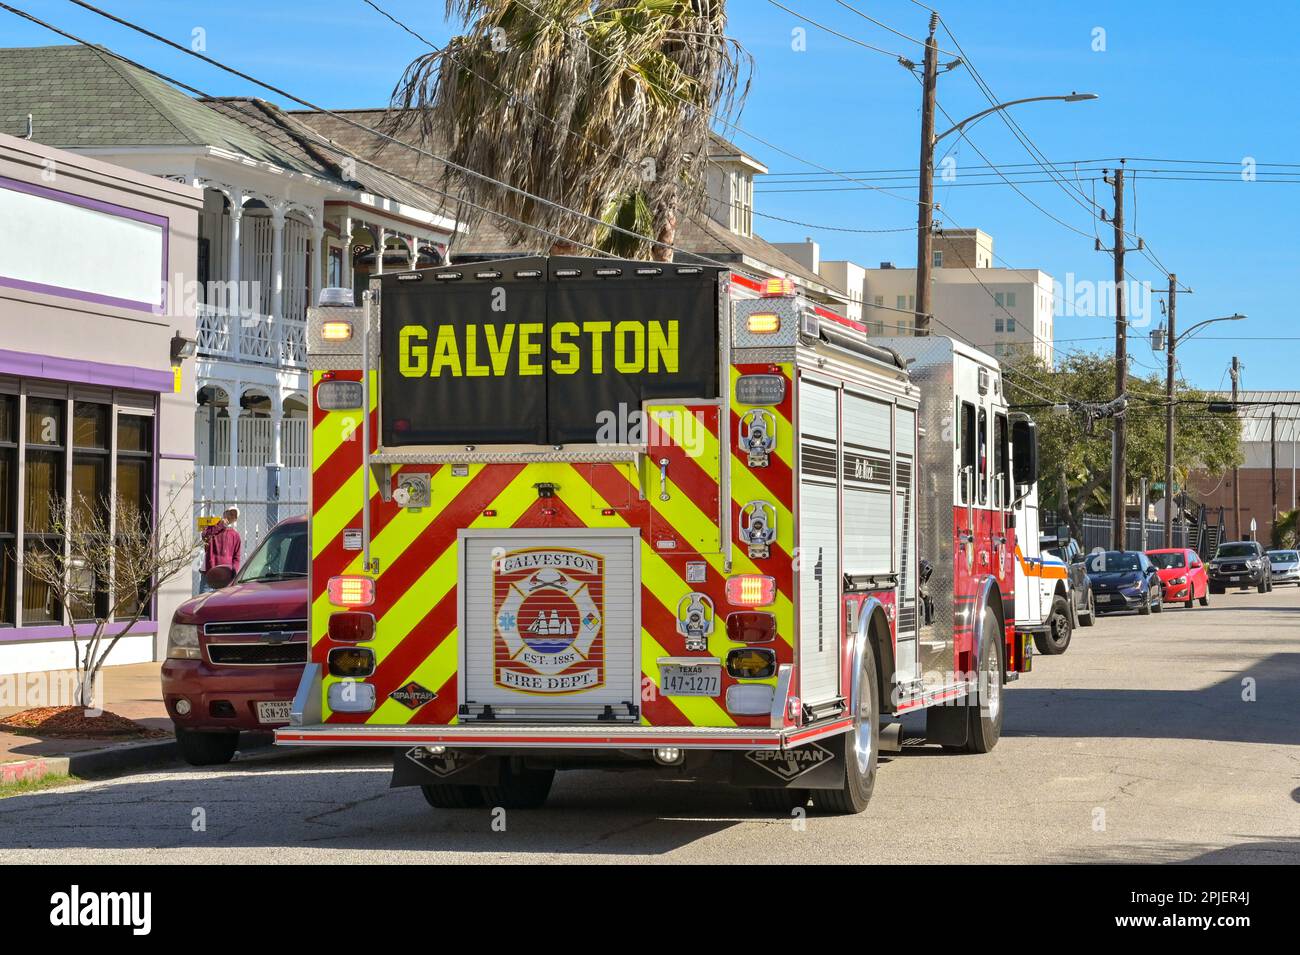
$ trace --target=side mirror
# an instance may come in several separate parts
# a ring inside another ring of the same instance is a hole
[[[229,565],[216,565],[204,573],[204,581],[213,589],[223,589],[231,583],[235,575],[234,569]]]
[[[1013,419],[1011,425],[1011,437],[1013,460],[1013,479],[1017,487],[1029,487],[1037,482],[1039,470],[1037,432],[1035,423],[1027,417],[1020,416]]]

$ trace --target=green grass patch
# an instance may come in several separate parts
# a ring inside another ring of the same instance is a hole
[[[84,781],[76,777],[67,774],[53,773],[37,779],[27,779],[4,783],[0,783],[0,799],[51,789]]]

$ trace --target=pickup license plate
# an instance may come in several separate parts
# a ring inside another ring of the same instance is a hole
[[[1241,581],[1242,577],[1238,575],[1228,577],[1231,582],[1236,582]]]
[[[717,664],[684,665],[667,664],[661,666],[661,688],[664,696],[704,696],[717,697],[721,691],[721,666]]]
[[[289,723],[291,701],[273,701],[271,702],[260,702],[256,704],[259,723],[265,724],[276,723]]]

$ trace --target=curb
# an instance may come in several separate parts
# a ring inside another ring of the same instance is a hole
[[[67,775],[89,778],[115,775],[175,760],[178,754],[175,739],[122,744],[60,756],[38,757],[0,764],[0,784],[24,781],[37,781],[50,775]]]
[[[0,764],[0,785],[25,781],[34,782],[51,775],[68,775],[88,779],[109,778],[180,761],[179,749],[174,739],[127,743],[60,756],[34,757]],[[232,764],[248,764],[308,754],[320,755],[321,749],[309,747],[295,749],[273,746],[270,740],[244,737]]]

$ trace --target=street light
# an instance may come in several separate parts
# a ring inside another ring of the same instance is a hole
[[[1074,92],[1063,95],[1027,97],[999,103],[965,118],[938,135],[934,134],[935,91],[937,84],[937,49],[932,18],[931,30],[926,50],[923,89],[920,182],[918,202],[918,239],[916,299],[914,320],[917,335],[928,335],[930,331],[931,296],[930,291],[930,274],[932,254],[933,174],[935,144],[952,133],[959,133],[984,117],[1020,104],[1051,101],[1078,102],[1097,99],[1098,94]],[[946,69],[953,69],[960,61],[946,64]]]
[[[1180,334],[1176,334],[1175,322],[1176,310],[1170,307],[1168,315],[1166,398],[1165,443],[1165,502],[1163,522],[1164,547],[1173,547],[1172,534],[1173,467],[1174,426],[1174,383],[1177,345],[1189,338],[1200,329],[1218,322],[1243,320],[1247,317],[1238,313],[1199,322]],[[1171,289],[1175,288],[1175,279],[1171,276]],[[1160,350],[1158,345],[1153,343],[1154,350]]]

